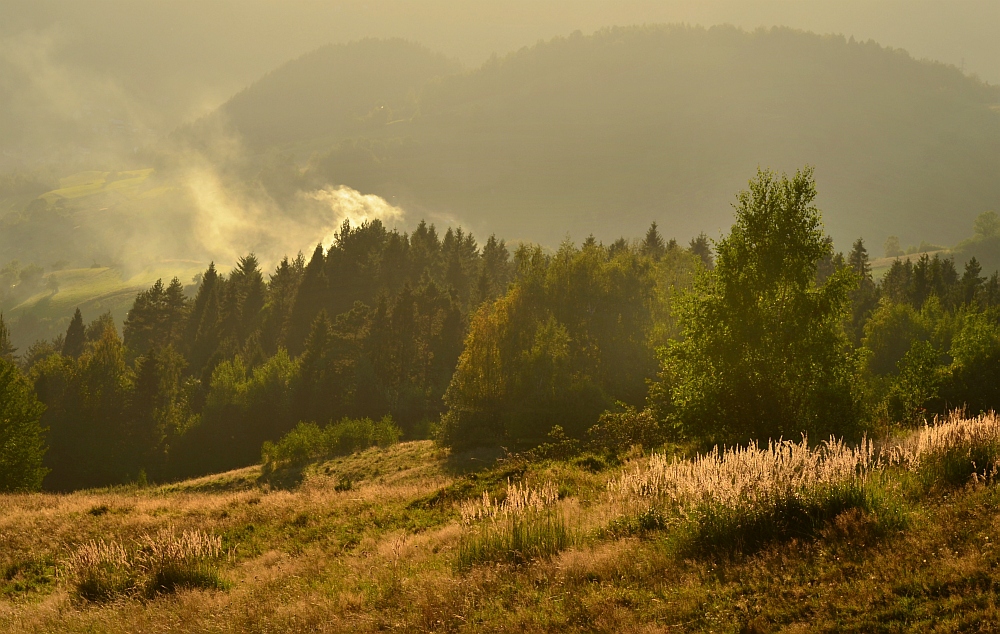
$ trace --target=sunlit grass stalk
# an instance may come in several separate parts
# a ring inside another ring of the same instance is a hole
[[[171,592],[180,587],[211,588],[222,588],[226,585],[220,576],[216,565],[223,555],[221,537],[194,530],[175,534],[170,531],[163,531],[154,536],[144,535],[130,543],[99,540],[92,541],[78,548],[64,563],[63,574],[70,582],[77,597],[87,601],[103,602],[118,598]]]
[[[573,532],[569,529],[564,511],[557,506],[558,494],[554,484],[548,483],[537,489],[508,483],[508,489],[503,500],[493,498],[486,492],[481,499],[462,508],[463,534],[459,544],[458,567],[464,570],[480,563],[493,562],[522,563],[550,556],[570,546],[573,541]]]
[[[848,509],[859,509],[871,515],[881,530],[898,527],[906,520],[893,493],[896,487],[890,473],[915,473],[927,487],[939,484],[951,486],[992,479],[997,475],[1000,455],[1000,421],[993,413],[968,420],[956,414],[915,431],[903,440],[878,448],[866,438],[856,448],[834,438],[812,448],[804,437],[800,442],[786,441],[718,449],[685,461],[656,453],[643,463],[629,468],[608,482],[609,497],[617,516],[605,530],[611,534],[634,533],[673,527],[689,534],[691,544],[703,549],[746,550],[755,548],[779,536],[810,535],[823,524]]]

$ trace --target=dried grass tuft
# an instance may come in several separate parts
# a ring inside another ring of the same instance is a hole
[[[221,537],[197,530],[185,531],[179,534],[165,529],[154,536],[144,535],[130,543],[100,540],[95,540],[81,546],[63,564],[63,574],[70,582],[77,597],[85,601],[102,602],[125,598],[172,592],[181,587],[219,589],[226,587],[215,565],[223,556]]]

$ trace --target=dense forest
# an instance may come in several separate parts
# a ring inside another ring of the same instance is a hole
[[[157,283],[137,295],[120,334],[109,315],[85,317],[77,310],[64,335],[17,351],[0,321],[0,389],[4,394],[5,443],[0,465],[3,488],[64,490],[145,479],[168,480],[257,462],[264,442],[277,440],[303,422],[327,425],[345,418],[391,419],[406,438],[432,438],[456,450],[489,444],[520,452],[555,442],[588,447],[692,443],[696,446],[808,434],[813,438],[878,434],[960,407],[974,414],[1000,405],[1000,279],[972,259],[959,271],[951,258],[898,259],[878,282],[872,277],[867,248],[859,238],[847,254],[835,253],[820,218],[812,172],[808,169],[789,177],[763,170],[738,197],[735,223],[728,235],[713,243],[701,236],[685,246],[664,238],[655,223],[639,240],[565,242],[554,252],[526,243],[512,249],[493,235],[483,245],[459,227],[440,232],[423,222],[411,234],[388,229],[378,220],[355,226],[345,223],[329,248],[284,260],[265,273],[252,253],[241,258],[226,275],[209,265],[191,297],[178,280]],[[997,219],[986,213],[978,224],[987,232]]]

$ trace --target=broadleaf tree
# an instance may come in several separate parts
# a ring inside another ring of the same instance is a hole
[[[661,371],[651,393],[659,415],[672,422],[682,435],[717,443],[797,437],[802,432],[821,437],[849,430],[856,420],[855,380],[857,364],[843,326],[849,305],[849,292],[857,286],[857,275],[844,266],[819,285],[816,280],[817,263],[831,252],[823,231],[812,170],[807,168],[790,177],[761,169],[735,203],[736,221],[729,235],[715,243],[715,269],[700,271],[694,288],[678,299],[682,338],[661,349]]]

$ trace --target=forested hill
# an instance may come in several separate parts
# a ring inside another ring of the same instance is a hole
[[[415,213],[449,215],[478,231],[557,244],[568,226],[578,240],[592,232],[605,239],[640,231],[654,218],[679,236],[725,227],[732,195],[759,164],[787,168],[813,163],[823,183],[827,227],[840,244],[860,234],[877,243],[903,227],[902,241],[957,242],[976,215],[999,205],[1000,186],[1000,89],[966,77],[956,68],[913,59],[907,53],[866,43],[778,28],[750,33],[733,28],[655,26],[613,29],[555,39],[491,61],[476,70],[431,80],[449,69],[446,61],[397,41],[365,42],[330,49],[284,66],[221,108],[248,139],[292,152],[308,165],[301,188],[340,183],[388,198]]]
[[[414,114],[417,95],[429,80],[461,71],[459,64],[422,46],[397,39],[379,40],[369,38],[349,45],[329,45],[291,61],[265,76],[232,98],[214,113],[190,127],[195,134],[221,130],[236,130],[254,148],[320,139],[339,139],[376,130],[383,125]]]

